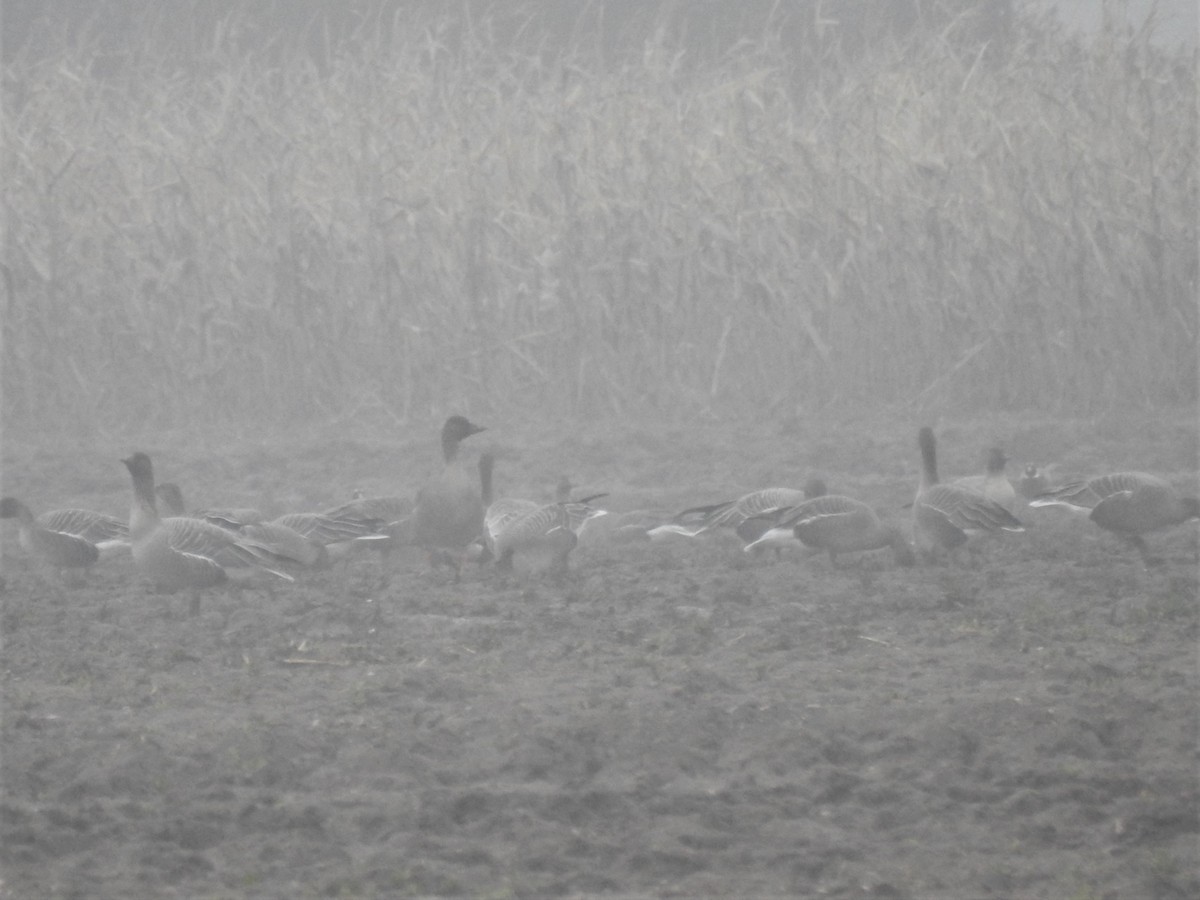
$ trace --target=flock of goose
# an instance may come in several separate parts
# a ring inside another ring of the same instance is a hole
[[[38,516],[13,496],[0,499],[0,517],[18,520],[20,545],[26,552],[54,570],[81,570],[114,552],[131,552],[135,569],[160,591],[197,590],[245,576],[290,581],[303,569],[323,566],[356,547],[413,544],[427,551],[432,563],[450,565],[456,578],[465,560],[494,561],[500,569],[511,569],[515,555],[539,556],[551,567],[563,569],[587,524],[606,512],[593,505],[603,494],[571,501],[569,483],[561,484],[554,503],[492,497],[493,455],[482,453],[477,474],[466,467],[458,454],[461,442],[485,429],[456,414],[446,421],[441,432],[444,468],[421,488],[413,505],[395,497],[362,497],[320,513],[292,513],[267,521],[253,509],[202,510],[188,516],[177,484],[156,484],[151,459],[141,451],[124,460],[134,488],[129,521],[82,509],[55,510]],[[839,554],[890,548],[900,566],[954,552],[976,532],[1025,530],[1015,514],[1019,493],[1030,507],[1059,506],[1080,514],[1135,546],[1147,563],[1153,562],[1142,535],[1200,517],[1200,499],[1182,496],[1165,480],[1146,473],[1129,471],[1070,481],[1052,488],[1033,466],[1015,487],[1004,474],[1007,459],[1001,449],[990,450],[986,475],[939,482],[933,430],[924,426],[917,435],[923,467],[911,511],[911,536],[856,498],[828,493],[820,479],[811,479],[802,489],[766,488],[729,501],[686,509],[667,522],[624,526],[613,532],[650,541],[673,535],[691,538],[723,528],[735,530],[748,552],[796,544],[827,553],[835,563]]]

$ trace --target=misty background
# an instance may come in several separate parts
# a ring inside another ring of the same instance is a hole
[[[353,419],[400,421],[477,408],[577,415],[791,414],[837,407],[1099,410],[1124,405],[1175,407],[1197,401],[1196,5],[1184,2],[1110,4],[948,0],[797,2],[336,3],[310,1],[188,4],[15,2],[4,6],[5,205],[3,415],[7,427],[56,430]]]

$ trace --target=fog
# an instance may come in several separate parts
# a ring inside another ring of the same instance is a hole
[[[540,3],[470,0],[450,5],[433,0],[269,0],[249,4],[225,0],[180,5],[133,0],[7,0],[2,13],[3,51],[7,55],[26,45],[32,35],[34,47],[52,44],[56,35],[86,27],[117,53],[134,32],[133,24],[161,18],[164,35],[194,49],[209,44],[214,26],[235,11],[255,37],[245,43],[247,50],[299,38],[318,54],[329,40],[354,32],[362,23],[396,18],[419,28],[426,19],[459,10],[465,18],[520,9],[523,18],[532,9],[538,32],[557,42],[601,39],[611,51],[635,43],[664,21],[674,21],[682,37],[696,48],[732,45],[741,33],[754,36],[755,26],[770,16],[786,21],[792,15],[809,18],[819,6],[815,2],[782,5],[766,0],[708,0],[643,2],[639,0],[566,0]],[[1108,14],[1140,27],[1149,20],[1155,39],[1165,44],[1196,44],[1198,32],[1197,4],[1189,0],[1125,0],[1116,4],[1100,0],[1032,0],[1032,7],[1054,10],[1068,29],[1084,34],[1098,32]],[[919,16],[930,3],[917,0],[881,4],[867,0],[843,0],[819,5],[821,16],[849,33],[877,26],[879,22],[901,23]],[[998,24],[1007,17],[1014,0],[988,0],[974,4]]]

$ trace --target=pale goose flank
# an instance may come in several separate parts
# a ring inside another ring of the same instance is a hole
[[[1096,525],[1121,537],[1136,547],[1147,564],[1160,561],[1150,556],[1142,535],[1174,526],[1200,517],[1200,499],[1181,495],[1164,479],[1142,472],[1128,471],[1072,482],[1031,500],[1030,507],[1063,507],[1074,512],[1087,515]]]
[[[939,484],[936,457],[936,443],[931,427],[922,427],[917,438],[923,462],[918,489],[913,504],[913,525],[914,539],[919,549],[927,554],[940,550],[952,550],[962,545],[972,533],[1000,530],[1011,532],[1023,532],[1023,526],[1007,509],[977,491],[950,484]]]

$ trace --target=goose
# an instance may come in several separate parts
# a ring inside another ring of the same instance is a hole
[[[1174,526],[1200,517],[1200,499],[1181,495],[1164,479],[1144,472],[1126,471],[1068,483],[1057,489],[1033,498],[1028,505],[1032,507],[1064,507],[1074,512],[1088,516],[1096,525],[1123,538],[1136,547],[1147,564],[1159,561],[1150,556],[1142,535]]]
[[[774,487],[756,490],[731,501],[685,509],[674,517],[672,521],[649,530],[647,534],[653,541],[668,535],[681,535],[687,537],[694,537],[719,527],[728,527],[736,529],[748,520],[767,516],[798,505],[818,493],[824,493],[826,487],[820,479],[810,478],[804,489]],[[764,531],[770,525],[769,521],[761,523]]]
[[[974,490],[997,503],[1010,512],[1014,512],[1016,506],[1017,494],[1012,484],[1004,474],[1008,458],[1001,448],[993,447],[988,450],[986,465],[986,474],[966,476],[954,480],[951,484],[956,486]]]
[[[503,529],[504,525],[517,518],[540,508],[544,505],[535,500],[509,497],[494,499],[493,486],[493,478],[495,457],[490,451],[481,454],[478,465],[481,489],[481,497],[485,508],[482,540],[491,552],[492,537]],[[574,485],[564,476],[556,483],[554,503],[566,503],[569,499]]]
[[[240,538],[252,540],[256,546],[267,550],[280,561],[293,563],[305,568],[319,568],[328,565],[332,558],[349,549],[352,544],[371,541],[387,541],[389,536],[373,530],[372,525],[353,519],[343,519],[319,513],[294,513],[283,515],[269,521],[237,522],[238,515],[209,516],[193,516],[233,532]],[[182,491],[176,483],[166,482],[156,485],[156,495],[170,516],[186,517]]]
[[[1023,532],[1024,528],[1018,519],[1002,506],[977,491],[952,484],[939,484],[936,461],[936,443],[932,429],[926,425],[919,430],[918,441],[922,458],[922,471],[912,510],[914,539],[919,549],[928,554],[936,550],[952,550],[966,542],[968,535],[976,532],[1000,530],[1011,532]]]
[[[127,523],[114,516],[81,508],[64,508],[39,514],[36,518],[37,525],[52,531],[56,531],[79,537],[96,545],[102,560],[117,553],[128,552],[130,545]]]
[[[775,525],[745,547],[747,553],[762,547],[790,543],[796,539],[807,547],[827,551],[832,563],[837,566],[837,554],[873,550],[891,547],[898,565],[911,566],[915,561],[911,546],[898,527],[884,524],[875,511],[864,502],[842,495],[823,495],[807,501],[790,511]]]
[[[794,506],[783,506],[769,511],[763,514],[749,517],[735,527],[735,531],[745,544],[753,543],[791,514],[793,510],[811,500],[828,495],[827,485],[820,477],[812,476],[805,483],[803,490],[804,501]],[[787,546],[787,541],[770,543],[778,553]],[[763,544],[756,549],[765,549]],[[796,543],[794,538],[790,543]]]
[[[569,554],[577,545],[581,534],[591,520],[606,515],[606,511],[592,507],[590,503],[607,495],[600,493],[575,501],[560,501],[517,512],[500,519],[493,519],[486,538],[500,570],[512,570],[514,556],[518,553],[547,557],[554,569],[563,570],[567,569]]]
[[[484,507],[480,490],[473,476],[462,466],[458,457],[459,445],[463,440],[486,429],[459,415],[453,415],[446,420],[441,431],[441,441],[444,466],[441,472],[423,485],[418,494],[413,515],[413,534],[415,543],[427,550],[433,563],[445,562],[452,566],[458,580],[462,558],[468,547],[483,531]]]
[[[392,524],[408,518],[412,513],[414,504],[410,499],[398,496],[367,496],[360,490],[355,490],[352,500],[326,510],[322,514],[330,517]]]
[[[409,498],[397,496],[365,496],[362,491],[356,490],[352,500],[326,510],[321,514],[337,520],[354,523],[372,533],[383,535],[387,540],[375,540],[368,546],[387,554],[399,545],[412,543],[414,502]],[[338,543],[333,552],[338,555],[356,546]]]
[[[387,523],[376,526],[371,523],[347,517],[341,517],[320,513],[291,513],[282,515],[266,524],[290,529],[324,548],[330,558],[334,558],[359,547],[376,546],[392,541],[394,536],[383,531]]]
[[[484,507],[484,528],[480,539],[490,549],[490,536],[496,532],[508,521],[539,508],[540,504],[535,501],[521,498],[506,498],[494,499],[494,473],[495,455],[490,452],[483,452],[478,463],[481,501]],[[556,499],[566,499],[561,497],[556,494]]]
[[[95,542],[52,523],[57,519],[66,518],[65,513],[78,513],[87,511],[71,510],[58,511],[51,516],[51,525],[36,519],[29,507],[15,497],[8,496],[0,499],[0,518],[16,518],[19,526],[19,544],[26,553],[59,572],[85,570],[100,559],[100,550]]]
[[[157,510],[153,466],[148,454],[137,452],[122,461],[130,473],[134,485],[129,528],[135,567],[161,591],[171,592],[183,589],[199,589],[219,584],[233,577],[266,573],[287,581],[293,581],[292,576],[271,566],[271,550],[236,533],[200,519],[176,516],[161,518]],[[198,600],[193,598],[192,611],[198,610]]]
[[[564,474],[556,484],[554,503],[546,504],[523,498],[493,498],[494,454],[485,451],[479,461],[481,496],[485,505],[483,536],[479,539],[481,563],[496,558],[500,569],[512,569],[512,557],[519,551],[549,556],[555,566],[565,568],[567,558],[590,521],[605,515],[606,511],[590,507],[591,502],[608,495],[602,492],[573,502],[569,500],[574,486]],[[564,526],[573,536],[573,540],[561,531]]]

